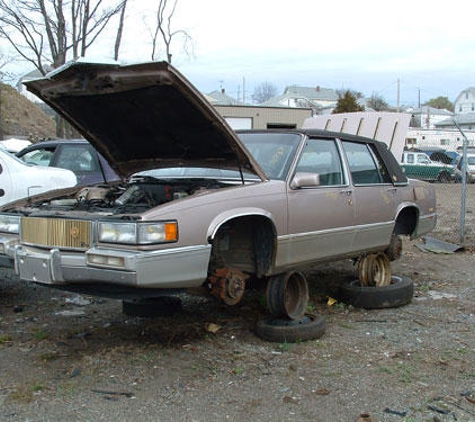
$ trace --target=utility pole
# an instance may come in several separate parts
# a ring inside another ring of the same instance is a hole
[[[468,139],[456,120],[454,119],[454,123],[457,128],[461,134],[463,138],[462,168],[462,187],[461,208],[460,231],[460,242],[462,246],[465,246],[466,209],[467,170],[467,155]]]
[[[397,83],[397,111],[400,112],[400,81],[398,78]]]
[[[2,122],[1,106],[2,104],[2,87],[0,82],[0,140],[3,140]]]

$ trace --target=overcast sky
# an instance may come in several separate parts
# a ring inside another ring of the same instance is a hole
[[[246,99],[250,99],[255,86],[265,81],[277,85],[280,94],[287,85],[314,86],[337,89],[346,88],[357,90],[369,97],[374,92],[382,96],[391,104],[396,104],[399,84],[401,104],[417,105],[420,96],[422,102],[440,95],[447,96],[453,102],[462,89],[475,85],[475,42],[474,19],[465,1],[457,0],[442,4],[426,0],[400,0],[396,1],[348,0],[328,1],[308,0],[250,0],[230,1],[208,0],[180,0],[175,23],[189,32],[195,43],[195,57],[188,60],[182,56],[174,58],[173,62],[201,91],[208,92],[223,86],[230,95],[242,98],[243,84],[246,91]],[[131,53],[124,48],[125,55]]]
[[[376,92],[392,105],[396,105],[399,85],[400,104],[417,106],[420,95],[421,102],[440,96],[446,96],[453,102],[462,90],[475,84],[475,32],[473,28],[474,18],[465,1],[455,0],[442,4],[426,0],[400,0],[396,1],[348,0],[328,1],[308,0],[180,0],[173,22],[174,29],[185,29],[193,39],[194,55],[190,58],[180,53],[181,45],[173,46],[173,64],[204,93],[223,87],[229,95],[242,99],[244,86],[246,99],[250,101],[255,86],[268,81],[277,86],[279,95],[287,85],[312,86],[361,91],[367,98]],[[129,62],[147,60],[150,56],[150,39],[143,18],[148,2],[144,0],[134,0],[130,5],[128,16],[129,28],[125,34],[121,55],[121,59]]]

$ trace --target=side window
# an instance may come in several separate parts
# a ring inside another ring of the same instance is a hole
[[[346,154],[351,175],[354,184],[357,185],[367,184],[390,183],[391,180],[388,172],[374,150],[369,145],[362,143],[357,143],[344,141],[342,144]]]
[[[343,176],[340,156],[334,140],[309,139],[306,144],[300,158],[296,168],[296,172],[302,172],[319,173],[320,185],[324,186],[339,185],[343,184]]]
[[[26,153],[19,158],[27,164],[31,164],[43,166],[50,166],[52,160],[54,155],[55,147],[49,148],[39,148]]]
[[[75,172],[83,172],[98,171],[98,161],[96,156],[88,145],[63,145],[56,159],[56,166],[74,171]]]
[[[417,157],[417,162],[420,164],[425,164],[429,163],[429,157],[424,154],[418,154]]]
[[[407,154],[406,158],[407,160],[405,161],[409,164],[413,164],[414,162],[414,154]]]

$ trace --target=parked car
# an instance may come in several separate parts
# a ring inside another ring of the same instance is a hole
[[[29,198],[40,193],[56,189],[75,186],[77,182],[76,177],[73,172],[68,170],[52,168],[38,168],[34,166],[28,165],[21,161],[2,147],[0,147],[0,206],[22,198]]]
[[[466,179],[467,183],[475,183],[475,154],[471,153],[467,153],[467,158]],[[463,169],[463,158],[461,155],[456,164],[456,181],[462,181]]]
[[[31,141],[23,139],[11,138],[8,139],[0,141],[0,144],[9,152],[13,154],[17,153],[28,146],[31,145]]]
[[[455,175],[455,166],[451,164],[446,164],[439,161],[432,161],[426,153],[413,151],[404,151],[402,157],[401,166],[406,176],[410,178],[413,178],[431,182],[449,182],[454,181]]]
[[[309,287],[301,269],[316,263],[352,258],[359,261],[359,287],[352,286],[355,298],[371,295],[371,306],[398,306],[411,300],[413,291],[412,282],[391,275],[390,260],[400,256],[400,235],[416,238],[431,231],[436,223],[435,192],[432,185],[418,180],[409,181],[384,143],[361,137],[316,130],[245,131],[236,134],[192,85],[168,63],[149,63],[126,66],[77,62],[65,66],[46,77],[26,83],[28,89],[70,121],[108,161],[126,183],[97,187],[84,187],[62,195],[40,195],[35,200],[2,209],[0,215],[0,242],[6,255],[14,259],[16,269],[21,279],[72,291],[122,298],[147,298],[200,288],[230,305],[240,302],[249,279],[259,279],[267,285],[266,296],[271,318],[260,321],[257,330],[263,338],[278,341],[304,340],[322,334],[322,317],[306,314]]]
[[[41,141],[28,146],[20,151],[17,156],[26,163],[41,166],[57,167],[71,170],[76,174],[78,181],[78,185],[82,186],[118,180],[119,177],[102,156],[84,139],[58,139],[54,140]]]

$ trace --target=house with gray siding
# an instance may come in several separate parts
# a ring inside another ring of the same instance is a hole
[[[314,110],[314,114],[330,114],[332,110],[336,107],[339,97],[336,90],[327,88],[323,88],[319,86],[313,87],[303,87],[295,85],[291,85],[286,87],[283,94],[272,98],[265,102],[260,104],[260,106],[280,107],[299,108],[310,108]]]
[[[225,93],[225,89],[224,88],[222,89],[213,91],[207,94],[206,93],[206,97],[210,103],[214,106],[219,105],[237,105],[239,101]]]
[[[463,130],[471,131],[475,130],[475,87],[469,87],[460,92],[454,103],[454,116],[448,118],[436,123],[435,126],[437,129],[444,130],[457,129],[457,125]]]
[[[454,109],[456,114],[460,114],[475,113],[475,87],[469,87],[462,91],[457,97],[454,103]]]
[[[427,129],[434,129],[438,123],[448,119],[452,119],[455,114],[445,109],[438,109],[433,107],[427,106],[422,106],[411,111],[412,116],[411,123],[411,127],[415,127]]]

